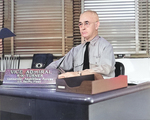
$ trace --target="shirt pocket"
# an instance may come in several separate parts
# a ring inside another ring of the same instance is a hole
[[[94,67],[98,67],[101,63],[100,62],[101,56],[99,55],[93,55],[93,56],[90,60],[90,65]]]

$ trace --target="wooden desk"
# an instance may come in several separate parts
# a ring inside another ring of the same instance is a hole
[[[54,90],[47,88],[15,88],[9,85],[0,85],[0,120],[132,120],[130,119],[139,120],[150,119],[150,82],[141,84],[134,86],[130,86],[130,87],[112,91],[93,95],[76,94],[70,93],[57,92]]]

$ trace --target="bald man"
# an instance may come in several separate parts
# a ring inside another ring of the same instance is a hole
[[[69,71],[71,72],[66,72],[62,74],[59,75],[59,78],[71,77],[75,76],[91,74],[97,73],[101,74],[104,78],[107,77],[115,77],[115,72],[114,74],[115,66],[115,60],[113,52],[113,48],[110,43],[103,38],[98,35],[98,29],[100,24],[98,16],[96,12],[94,11],[84,11],[80,16],[79,23],[80,33],[83,38],[84,38],[84,42],[77,46],[72,48],[65,56],[65,57],[51,63],[46,69],[53,68],[57,68],[60,63],[61,63],[60,67],[65,71]],[[88,52],[89,58],[88,68],[84,69],[84,53],[86,48],[86,44],[89,43],[88,47],[89,53]],[[61,62],[62,60],[62,64]]]

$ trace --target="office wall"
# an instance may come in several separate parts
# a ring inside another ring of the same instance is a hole
[[[138,83],[136,84],[148,81],[150,81],[150,58],[137,58],[139,59],[135,58],[137,59],[131,58],[126,59],[128,58],[126,58],[122,58],[124,59],[116,59],[116,61],[119,61],[123,63],[125,67],[125,73],[128,77],[128,82],[133,83]]]
[[[116,59],[116,61],[119,61],[123,63],[125,67],[125,73],[128,77],[128,82],[131,83],[136,83],[138,84],[143,82],[150,81],[150,58],[137,58],[139,59],[135,58],[137,59],[131,58],[124,58],[120,59]],[[20,69],[24,69],[31,68],[32,60],[30,59],[26,59],[28,60],[21,60],[20,65]]]

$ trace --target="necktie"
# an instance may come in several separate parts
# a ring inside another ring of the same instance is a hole
[[[91,42],[87,42],[86,45],[86,49],[84,55],[84,61],[83,66],[83,70],[88,69],[89,69],[89,56],[88,47],[90,43]]]

